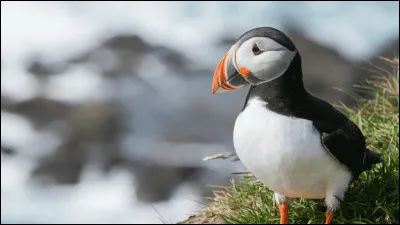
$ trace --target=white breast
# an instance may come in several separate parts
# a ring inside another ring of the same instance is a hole
[[[272,190],[287,197],[318,198],[323,198],[328,195],[337,194],[341,196],[345,191],[351,178],[350,172],[324,149],[320,140],[320,134],[314,127],[311,121],[282,115],[269,110],[265,106],[266,103],[257,98],[249,100],[248,106],[245,109],[238,117],[235,124],[234,133],[234,146],[239,157],[246,168],[268,187]]]

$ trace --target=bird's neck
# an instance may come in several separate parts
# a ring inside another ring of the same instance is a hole
[[[298,53],[289,67],[283,75],[271,81],[252,86],[250,88],[246,100],[244,107],[246,107],[247,101],[255,97],[259,97],[273,107],[275,105],[290,105],[297,101],[300,98],[307,95],[307,91],[305,90],[303,82],[302,77],[301,59]]]

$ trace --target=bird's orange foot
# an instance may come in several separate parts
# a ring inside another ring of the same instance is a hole
[[[280,224],[288,224],[288,204],[282,203],[283,204],[279,204],[280,218]]]
[[[332,219],[333,213],[329,211],[327,211],[326,214],[325,224],[330,224]]]

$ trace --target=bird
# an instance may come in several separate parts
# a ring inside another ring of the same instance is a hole
[[[383,162],[381,154],[366,148],[366,138],[358,126],[329,103],[315,96],[304,88],[301,58],[300,53],[290,38],[280,30],[272,27],[258,27],[248,31],[241,35],[219,62],[214,73],[212,83],[212,94],[233,91],[248,86],[249,88],[244,104],[236,119],[233,130],[233,144],[238,157],[245,167],[251,173],[268,188],[274,192],[274,199],[278,205],[280,216],[280,224],[289,224],[288,212],[291,199],[297,198],[316,199],[324,199],[326,207],[325,224],[330,224],[334,213],[338,211],[350,184],[356,180],[364,171],[368,171],[376,164]]]

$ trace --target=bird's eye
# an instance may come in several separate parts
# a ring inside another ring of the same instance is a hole
[[[253,54],[256,55],[260,54],[261,52],[261,51],[257,45],[255,44],[254,43],[252,50]]]

